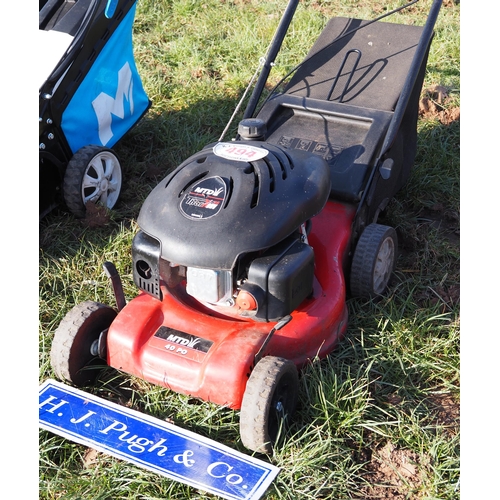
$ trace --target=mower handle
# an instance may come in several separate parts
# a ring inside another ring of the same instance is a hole
[[[293,17],[299,2],[299,0],[290,0],[284,13],[267,53],[263,67],[250,98],[242,119],[251,118],[254,113],[270,72],[288,29]]]
[[[409,71],[399,98],[395,108],[393,117],[391,121],[385,137],[383,145],[376,164],[380,163],[379,162],[391,147],[395,139],[402,121],[416,81],[429,46],[434,34],[433,30],[442,4],[442,0],[434,0],[432,5],[415,53]]]

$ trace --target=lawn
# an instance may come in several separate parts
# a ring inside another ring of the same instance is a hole
[[[445,0],[437,22],[421,99],[416,163],[409,181],[389,205],[382,221],[396,228],[401,248],[396,269],[386,297],[377,301],[348,300],[350,322],[345,339],[328,358],[311,362],[300,378],[299,407],[292,424],[272,455],[261,457],[282,469],[264,497],[268,499],[368,499],[372,498],[454,500],[460,493],[460,131],[460,2]],[[122,277],[127,300],[138,294],[132,279],[130,245],[138,228],[136,219],[145,197],[169,171],[207,144],[218,140],[267,49],[286,4],[285,0],[139,0],[134,28],[135,60],[153,107],[115,149],[122,162],[124,184],[121,199],[113,211],[91,210],[85,219],[76,219],[61,207],[39,222],[39,382],[54,377],[49,357],[54,332],[66,313],[75,305],[87,299],[114,305],[113,292],[101,264],[113,261]],[[214,497],[41,430],[39,434],[39,497],[43,499],[201,499]],[[238,412],[195,400],[109,370],[87,391],[175,424],[246,453],[239,439]],[[372,19],[402,2],[371,0],[365,2],[308,0],[301,1],[270,78],[272,85],[302,60],[331,16],[348,16]],[[394,22],[423,24],[431,2],[424,0],[390,19]],[[229,128],[226,139],[235,134],[234,122]]]

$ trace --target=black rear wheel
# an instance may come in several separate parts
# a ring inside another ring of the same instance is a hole
[[[55,332],[50,354],[52,367],[57,377],[62,380],[78,386],[82,386],[93,382],[101,368],[105,365],[105,361],[97,356],[97,343],[102,332],[108,329],[117,314],[115,310],[110,307],[100,303],[91,301],[86,301],[77,305],[68,312]]]
[[[397,250],[397,236],[396,232],[392,227],[374,223],[367,226],[361,235],[356,246],[351,266],[350,283],[350,288],[351,294],[355,297],[370,299],[381,295],[385,292],[395,265]]]
[[[114,207],[120,195],[122,180],[122,173],[119,160],[112,150],[100,146],[90,145],[82,148],[75,153],[69,162],[65,174],[63,184],[63,193],[66,206],[77,217],[84,217],[86,210],[85,206],[89,202],[100,204],[110,209]]]
[[[296,409],[298,397],[298,372],[294,363],[283,358],[268,356],[261,359],[257,364],[249,378],[243,398],[240,416],[240,433],[243,444],[250,450],[262,453],[271,453],[280,431],[291,419]]]

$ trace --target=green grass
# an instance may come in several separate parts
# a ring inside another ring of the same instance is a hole
[[[393,498],[453,500],[459,497],[460,440],[458,414],[460,393],[459,213],[460,121],[443,124],[437,116],[419,119],[419,151],[410,181],[391,203],[383,220],[397,228],[401,251],[396,272],[387,296],[378,302],[348,301],[350,320],[345,339],[330,357],[307,366],[300,380],[299,408],[292,425],[268,460],[282,469],[264,497],[270,499],[339,499],[362,498]],[[176,165],[208,143],[217,140],[266,50],[286,3],[282,0],[265,2],[237,0],[139,0],[134,35],[137,65],[153,107],[116,149],[123,163],[124,183],[121,199],[106,225],[94,227],[62,211],[52,213],[39,224],[39,381],[54,377],[49,361],[50,344],[57,326],[73,305],[88,299],[114,305],[112,290],[102,268],[103,261],[113,261],[120,272],[128,300],[138,294],[132,279],[130,247],[140,206],[152,188]],[[39,498],[44,499],[204,499],[213,497],[100,453],[90,462],[87,448],[40,429],[39,454]],[[246,453],[239,439],[237,412],[194,400],[110,370],[97,385],[86,390],[178,425]],[[301,2],[270,79],[273,84],[301,61],[330,16],[345,15],[373,18],[399,2],[371,0],[367,2],[310,0]],[[424,86],[440,85],[449,89],[444,110],[460,107],[460,5],[448,2],[439,15]],[[420,24],[430,3],[426,0],[392,20]],[[412,464],[414,474],[406,475],[400,469],[402,457]]]

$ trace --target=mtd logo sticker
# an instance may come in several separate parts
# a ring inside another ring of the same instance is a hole
[[[213,344],[213,341],[212,341],[176,330],[165,326],[161,326],[154,335],[151,344],[161,349],[165,349],[169,352],[201,362],[204,356],[209,350]],[[166,342],[159,343],[154,339],[161,339]]]
[[[169,478],[226,499],[243,500],[256,500],[261,497],[279,472],[278,468],[253,457],[247,456],[228,447],[168,423],[52,380],[47,380],[39,388],[39,427],[83,445],[88,446]]]
[[[196,220],[208,219],[218,214],[223,207],[227,192],[226,185],[223,179],[217,175],[213,177],[205,178],[195,183],[187,193],[182,197],[179,207],[182,214],[189,219]]]

